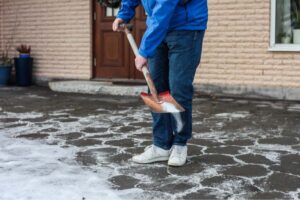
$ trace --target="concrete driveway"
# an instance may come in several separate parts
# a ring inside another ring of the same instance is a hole
[[[0,89],[0,199],[6,200],[25,199],[63,199],[98,200],[109,199],[248,199],[296,199],[300,198],[300,103],[292,102],[278,102],[222,98],[217,100],[198,96],[194,101],[194,114],[193,138],[190,142],[188,162],[183,168],[168,167],[165,162],[145,165],[134,164],[130,160],[133,154],[142,152],[145,147],[151,143],[151,117],[149,111],[137,97],[130,98],[75,94],[55,93],[46,88],[34,86],[27,88],[12,87]]]

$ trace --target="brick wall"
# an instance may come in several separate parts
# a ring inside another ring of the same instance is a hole
[[[1,12],[2,14],[2,7],[3,9],[2,1],[4,0],[0,0],[0,52],[1,54],[2,42],[2,33],[1,35],[2,31],[2,20],[3,20],[1,16],[2,16]]]
[[[3,29],[1,32],[1,48],[3,48],[3,40],[15,32],[14,42],[13,47],[22,43],[32,45],[32,56],[35,58],[34,77],[59,78],[65,78],[88,79],[91,77],[91,33],[92,29],[91,24],[91,2],[88,0],[53,0],[49,1],[45,0],[0,0],[2,11],[0,17]],[[11,51],[11,56],[16,56],[17,54],[13,48]]]
[[[3,30],[2,32],[3,26],[3,19],[2,15],[3,9],[3,0],[0,0],[0,54],[1,54],[3,47],[3,41],[2,36],[3,34],[2,35]]]
[[[198,71],[195,82],[204,85],[215,85],[223,87],[233,86],[270,87],[281,87],[285,88],[294,87],[300,88],[300,56],[299,52],[291,52],[281,53],[268,51],[269,44],[270,24],[270,1],[266,0],[253,0],[249,1],[243,0],[208,0],[209,4],[209,27],[206,34],[203,51],[202,63]]]
[[[259,90],[263,94],[269,94],[274,97],[285,98],[292,95],[292,99],[300,99],[300,52],[268,52],[270,28],[270,1],[247,0],[208,0],[209,6],[209,22],[203,49],[202,62],[195,79],[196,85],[203,91],[215,93],[226,91],[233,92],[227,88],[235,87],[240,89],[234,93],[245,93]],[[3,49],[3,40],[13,32],[15,21],[17,25],[16,34],[14,41],[14,46],[21,43],[32,44],[32,55],[35,59],[35,66],[34,73],[35,77],[87,79],[91,78],[92,74],[92,53],[91,49],[92,45],[91,9],[91,1],[85,0],[54,0],[50,1],[42,0],[0,0],[0,29],[1,46]],[[16,52],[12,50],[11,55],[17,56]],[[258,88],[268,88],[262,90]]]

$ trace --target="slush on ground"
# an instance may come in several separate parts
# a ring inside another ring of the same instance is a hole
[[[294,102],[251,100],[223,98],[216,99],[198,96],[194,99],[193,114],[193,138],[188,145],[188,163],[182,167],[169,167],[166,162],[151,164],[135,164],[130,160],[133,155],[143,152],[144,148],[151,144],[151,115],[149,110],[138,97],[113,97],[109,96],[57,93],[43,87],[34,86],[27,88],[9,87],[0,89],[0,200],[67,200],[155,199],[294,199],[300,198],[300,103]]]

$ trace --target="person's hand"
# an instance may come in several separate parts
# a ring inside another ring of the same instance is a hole
[[[113,23],[112,26],[112,30],[115,31],[121,31],[124,29],[120,27],[120,24],[125,23],[123,22],[125,21],[120,18],[116,18]]]
[[[139,55],[137,57],[136,55],[135,61],[135,65],[137,70],[142,71],[142,68],[145,66],[147,66],[147,59]]]

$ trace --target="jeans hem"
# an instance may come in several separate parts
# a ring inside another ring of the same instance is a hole
[[[165,145],[163,145],[157,142],[153,142],[154,145],[165,150],[170,150],[171,148],[171,146]]]
[[[173,145],[184,146],[188,145],[187,144],[187,142],[185,143],[181,143],[183,142],[179,143],[181,142],[174,142]]]

